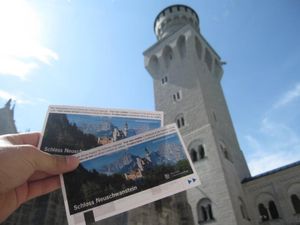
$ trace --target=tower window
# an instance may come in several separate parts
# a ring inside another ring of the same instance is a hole
[[[161,81],[162,84],[166,84],[168,81],[168,80],[167,76],[166,76],[162,78]]]
[[[205,157],[205,153],[203,145],[202,144],[198,146],[198,148],[199,158],[202,159]]]
[[[294,194],[290,196],[293,207],[296,214],[299,214],[300,212],[300,201],[299,197],[295,194]]]
[[[270,200],[272,201],[269,201],[269,211],[271,215],[272,219],[276,219],[280,217],[279,216],[276,205],[275,205],[274,201]]]
[[[269,216],[267,208],[264,206],[265,205],[261,203],[258,205],[258,209],[260,216],[262,222],[267,221],[269,220]]]
[[[180,57],[183,58],[185,57],[186,53],[186,42],[185,37],[186,36],[182,35],[178,38],[177,43],[177,47],[179,51]]]
[[[184,126],[185,126],[185,122],[183,117],[181,117],[181,125]]]
[[[273,200],[270,200],[270,201],[262,203],[259,203],[258,208],[259,213],[260,217],[260,219],[262,222],[267,221],[271,219],[277,219],[279,218],[279,214],[275,203]],[[268,208],[264,205],[267,204]]]
[[[195,150],[195,149],[192,148],[190,152],[191,158],[193,162],[196,162],[198,160],[197,153]]]
[[[198,222],[199,224],[203,224],[209,221],[215,220],[214,219],[213,212],[211,203],[210,199],[206,198],[203,199],[202,199],[198,202],[197,206]]]
[[[225,159],[226,159],[231,162],[232,162],[232,159],[230,153],[229,153],[227,148],[225,144],[222,142],[220,143],[220,147],[223,153]]]
[[[181,91],[179,91],[174,94],[173,95],[173,101],[176,102],[180,100],[181,100]]]
[[[205,151],[204,146],[201,142],[200,140],[195,140],[197,141],[193,141],[191,145],[190,145],[188,149],[189,149],[189,151],[192,161],[195,162],[205,158]]]
[[[176,121],[177,127],[180,128],[185,126],[185,121],[183,115],[179,115],[178,117],[177,115]]]
[[[163,52],[163,57],[166,68],[169,68],[171,62],[173,58],[173,52],[170,46],[167,45],[164,49]]]

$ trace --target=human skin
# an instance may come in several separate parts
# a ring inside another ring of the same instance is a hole
[[[0,136],[0,223],[2,222],[23,203],[31,199],[48,193],[60,188],[59,174],[74,170],[79,164],[79,160],[73,156],[54,156],[41,151],[37,147],[41,133],[25,133],[23,134],[4,135]]]

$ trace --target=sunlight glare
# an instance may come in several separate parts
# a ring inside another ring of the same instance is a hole
[[[58,58],[57,54],[51,50],[44,47],[40,44],[41,26],[39,18],[36,12],[29,4],[26,0],[0,0],[0,28],[1,32],[0,39],[0,74],[8,74],[18,76],[23,78],[32,70],[38,67],[38,62],[42,63],[49,64],[51,59],[57,60]]]

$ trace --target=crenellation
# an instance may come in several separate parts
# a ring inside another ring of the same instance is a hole
[[[191,26],[193,26],[196,31],[199,32],[199,20],[198,16],[194,10],[189,7],[181,5],[174,5],[176,6],[171,6],[163,10],[162,11],[156,18],[154,24],[154,30],[156,34],[158,39],[161,39],[169,35],[177,30],[188,22]]]

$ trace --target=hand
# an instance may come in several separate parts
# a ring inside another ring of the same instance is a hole
[[[23,133],[25,134],[4,135],[0,137],[0,223],[3,221],[15,210],[23,203],[35,197],[46,194],[59,188],[60,186],[59,174],[73,170],[78,166],[79,161],[76,157],[72,156],[63,157],[50,155],[37,149],[38,141],[39,143],[40,133]]]

